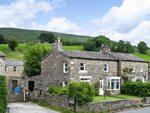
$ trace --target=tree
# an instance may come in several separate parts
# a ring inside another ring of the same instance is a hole
[[[0,36],[0,44],[2,44],[6,43],[6,42],[5,38],[1,35]]]
[[[64,45],[69,46],[71,46],[72,45],[70,41],[66,41],[65,43],[64,41]]]
[[[117,50],[116,51],[117,46],[117,42],[115,41],[111,41],[111,50],[112,52],[116,52]]]
[[[41,59],[51,50],[47,48],[44,46],[36,45],[30,48],[29,49],[29,50],[24,52],[25,56],[24,57],[24,67],[25,67],[24,71],[26,72],[26,76],[30,77],[31,76],[39,75],[41,72]]]
[[[91,51],[96,48],[95,43],[95,42],[90,39],[88,40],[83,44],[85,45],[83,45],[85,50]]]
[[[134,51],[133,46],[129,43],[131,42],[126,41],[125,44],[125,52],[128,53],[133,53]]]
[[[15,46],[16,48],[19,44],[15,38],[9,38],[8,40],[8,44],[9,48],[13,51],[15,50]]]
[[[42,43],[45,42],[47,42],[52,43],[54,40],[54,35],[51,33],[41,33],[40,36],[37,37],[37,39],[40,39]]]
[[[147,44],[145,42],[141,41],[142,42],[138,43],[138,50],[140,53],[144,53],[145,54],[148,49]]]
[[[125,42],[123,40],[119,40],[118,44],[117,45],[116,51],[119,52],[125,53],[126,49],[125,48]]]

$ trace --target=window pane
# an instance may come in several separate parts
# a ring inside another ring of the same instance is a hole
[[[106,72],[107,70],[107,68],[103,68],[105,69]]]
[[[67,72],[67,68],[65,68],[66,73]]]
[[[117,89],[119,89],[119,82],[117,82],[116,90]]]
[[[81,70],[84,70],[84,67],[81,67]]]
[[[82,66],[84,66],[84,64],[82,63],[79,64]]]
[[[67,63],[65,63],[65,67],[67,67]]]

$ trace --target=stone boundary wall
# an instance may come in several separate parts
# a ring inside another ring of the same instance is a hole
[[[141,102],[141,98],[135,98],[133,99],[122,99],[118,100],[104,101],[92,102],[85,104],[87,105],[80,106],[76,105],[76,111],[91,111],[100,112],[102,110],[109,111],[109,108],[111,104],[111,109],[113,110],[122,109],[126,107],[131,107],[135,105],[139,105]],[[34,92],[30,92],[30,99],[33,100],[41,101],[42,100],[50,104],[51,105],[55,105],[61,107],[69,109],[67,108],[69,108],[67,97],[69,96],[65,95],[61,95],[51,94],[45,91],[35,90]],[[148,100],[147,102],[150,103],[150,96]],[[72,105],[70,108],[73,110],[74,110]],[[139,101],[136,101],[137,100]]]

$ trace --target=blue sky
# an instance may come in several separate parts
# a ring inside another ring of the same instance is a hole
[[[130,41],[133,45],[137,45],[141,41],[145,41],[149,47],[150,45],[150,0],[0,0],[0,11],[1,9],[0,16],[1,14],[0,21],[0,27],[10,27],[27,29],[42,30],[52,31],[73,34],[80,35],[95,36],[104,35],[108,37],[112,40],[118,41],[121,40]]]

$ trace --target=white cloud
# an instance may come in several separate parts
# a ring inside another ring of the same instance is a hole
[[[30,19],[34,18],[36,14],[40,11],[47,12],[53,12],[54,8],[56,8],[57,3],[59,3],[59,1],[55,2],[57,1],[55,0],[51,3],[47,0],[48,1],[44,0],[17,0],[13,2],[12,2],[8,5],[1,5],[0,8],[0,16],[1,14],[0,23],[1,27],[6,27],[4,26],[12,27],[17,26],[22,23],[25,21],[23,20]],[[10,24],[11,21],[14,24]],[[60,2],[62,2],[61,0]]]
[[[36,29],[41,30],[52,31],[66,33],[76,34],[81,35],[85,35],[85,32],[82,31],[82,28],[78,27],[76,24],[76,23],[71,22],[68,20],[66,19],[68,18],[62,17],[60,18],[54,18],[49,21],[51,22],[49,22],[45,25],[40,25],[40,24],[38,25],[34,22],[31,23],[31,29]]]

